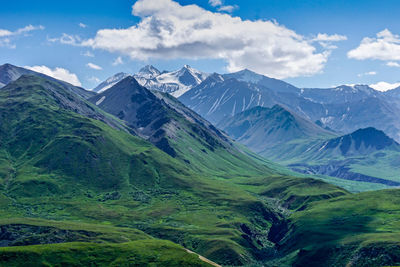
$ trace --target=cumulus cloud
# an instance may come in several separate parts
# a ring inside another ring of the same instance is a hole
[[[141,21],[137,25],[124,29],[105,29],[99,30],[94,38],[83,41],[82,45],[98,49],[102,49],[112,52],[117,52],[138,60],[145,60],[152,58],[172,59],[176,58],[189,59],[198,59],[202,58],[215,59],[222,59],[226,61],[228,71],[236,71],[247,68],[260,73],[277,78],[283,78],[312,75],[322,71],[330,53],[328,50],[319,51],[312,45],[312,41],[281,25],[274,21],[258,20],[246,20],[223,13],[208,11],[196,5],[189,5],[183,6],[173,0],[139,0],[133,5],[132,10],[133,15],[140,17]]]
[[[79,27],[84,28],[88,27],[87,26],[87,25],[81,22],[80,24],[79,22]]]
[[[398,83],[391,83],[385,82],[381,81],[383,82],[377,82],[379,83],[368,85],[372,88],[379,91],[383,91],[382,92],[394,89],[400,86],[400,82]]]
[[[386,65],[390,67],[400,67],[400,64],[397,62],[389,61],[391,62],[387,62]]]
[[[99,66],[93,63],[88,63],[86,66],[92,69],[97,70],[102,70],[102,67]]]
[[[354,59],[361,60],[372,59],[386,61],[400,60],[400,36],[392,33],[387,29],[386,29],[376,34],[376,38],[371,38],[367,37],[363,38],[359,46],[356,48],[348,52],[347,56]]]
[[[76,74],[72,73],[68,70],[63,68],[57,67],[53,69],[50,68],[46,66],[42,65],[43,66],[25,66],[25,68],[44,74],[57,79],[65,81],[73,85],[78,86],[82,86]]]
[[[122,57],[118,56],[120,57],[118,57],[113,61],[112,65],[115,66],[120,65],[124,63],[122,59]]]
[[[371,72],[367,72],[359,74],[358,73],[358,77],[367,76],[372,76],[377,74],[377,72],[375,71],[369,71]]]
[[[4,29],[0,29],[0,47],[16,48],[16,45],[12,43],[12,38],[15,38],[16,36],[23,35],[28,35],[28,33],[33,31],[40,30],[45,30],[44,26],[40,25],[36,26],[31,25],[27,25],[27,26],[18,29],[14,31],[12,31]]]

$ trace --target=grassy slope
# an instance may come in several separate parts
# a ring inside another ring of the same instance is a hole
[[[396,265],[400,264],[400,190],[381,190],[383,191],[367,192],[343,196],[311,204],[307,209],[294,213],[289,217],[288,226],[288,231],[281,232],[279,237],[282,250],[286,253],[295,252],[296,256],[293,258],[296,265],[319,266],[323,265],[330,266],[373,266]]]
[[[39,219],[4,219],[0,221],[0,226],[2,230],[2,240],[13,240],[9,247],[0,247],[0,266],[21,266],[29,262],[29,266],[56,266],[60,265],[77,266],[132,266],[160,265],[167,266],[210,266],[199,259],[197,255],[188,253],[184,248],[169,241],[155,239],[138,230],[133,229],[90,224],[50,221]]]

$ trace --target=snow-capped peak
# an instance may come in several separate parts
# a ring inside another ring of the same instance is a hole
[[[238,72],[231,74],[231,75],[237,79],[237,80],[246,82],[255,83],[256,83],[263,79],[263,75],[258,74],[250,70],[246,69],[245,69]]]
[[[95,88],[92,91],[99,93],[101,93],[105,91],[113,86],[127,77],[131,75],[127,73],[120,72],[110,77],[106,80],[100,84]]]
[[[170,72],[167,71],[161,72],[158,69],[151,65],[147,65],[139,70],[134,76],[138,83],[147,88],[152,90],[156,90],[168,93],[176,97],[180,96],[195,86],[196,86],[205,80],[209,75],[193,68],[188,65],[184,65],[181,69]],[[125,78],[130,75],[125,73],[118,73],[100,84],[93,91],[100,93],[106,90]]]
[[[161,73],[158,70],[151,66],[147,66],[142,69],[135,77],[140,84],[150,89],[157,90],[169,93],[177,98],[195,86],[199,84],[207,78],[208,74],[199,71],[193,68],[188,65],[184,65],[181,69],[174,71],[169,72],[167,71]],[[151,75],[147,74],[151,73]]]
[[[137,75],[147,79],[151,79],[156,77],[160,75],[161,73],[158,69],[151,65],[146,65],[146,66],[140,69]]]

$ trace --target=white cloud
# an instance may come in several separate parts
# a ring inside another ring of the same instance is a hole
[[[10,31],[4,29],[0,29],[0,37],[3,37],[12,35],[14,34]]]
[[[59,42],[62,44],[64,44],[76,46],[80,46],[82,41],[80,37],[77,35],[71,35],[64,33],[63,33],[61,37],[51,38],[47,37],[47,40],[50,42]]]
[[[361,60],[372,59],[385,61],[389,61],[400,60],[400,39],[399,35],[392,34],[388,29],[386,29],[376,34],[376,38],[371,38],[367,37],[363,38],[363,39],[358,47],[348,52],[347,56],[354,59]]]
[[[94,54],[92,52],[88,51],[87,51],[81,55],[84,55],[82,56],[89,57],[94,57]]]
[[[0,47],[16,48],[16,45],[11,43],[11,38],[15,37],[19,35],[23,35],[26,36],[29,32],[37,30],[43,30],[46,28],[45,27],[41,25],[35,26],[31,25],[27,25],[27,26],[18,29],[14,31],[7,30],[5,29],[0,29]]]
[[[236,9],[238,9],[238,6],[236,5],[223,5],[223,1],[221,0],[209,0],[209,4],[213,7],[216,7],[218,11],[226,12],[231,13]]]
[[[124,63],[122,59],[122,57],[118,56],[120,57],[118,57],[113,61],[112,65],[115,66],[120,65]]]
[[[88,63],[86,66],[92,69],[97,70],[102,70],[102,67],[99,66],[93,63]]]
[[[394,89],[400,86],[400,82],[398,83],[389,83],[385,82],[381,81],[383,82],[377,82],[379,83],[368,85],[372,88],[376,90],[384,92],[389,90]]]
[[[258,20],[243,20],[239,17],[234,17],[228,14],[208,11],[196,5],[190,5],[182,6],[178,3],[171,0],[138,0],[132,7],[133,14],[142,18],[138,24],[126,29],[105,29],[99,30],[94,38],[84,41],[82,45],[98,49],[102,49],[112,52],[117,52],[129,56],[133,59],[144,60],[151,58],[173,59],[177,58],[188,59],[198,59],[202,58],[226,60],[228,71],[235,71],[247,68],[257,72],[277,78],[282,78],[312,75],[321,72],[331,51],[324,51],[318,52],[312,41],[281,25],[274,21]]]
[[[236,5],[223,5],[225,6],[220,6],[218,9],[218,11],[221,11],[231,13],[236,9],[238,9],[238,6]]]
[[[347,36],[337,34],[329,35],[325,33],[320,33],[312,40],[315,41],[330,42],[334,42],[343,41],[347,40]]]
[[[220,0],[209,0],[209,4],[214,7],[221,6],[222,5],[222,1]]]
[[[87,25],[81,22],[80,24],[79,22],[79,27],[84,28],[88,27],[87,26]]]
[[[46,66],[42,65],[43,66],[25,66],[25,68],[44,74],[57,79],[65,81],[72,84],[73,85],[78,86],[82,86],[76,74],[72,73],[68,70],[63,68],[57,67],[53,69],[50,68]]]
[[[400,64],[397,62],[389,61],[391,62],[387,62],[386,65],[390,67],[400,67]]]
[[[377,72],[375,71],[369,71],[371,72],[367,72],[359,74],[358,73],[358,77],[367,76],[373,76],[377,74]]]

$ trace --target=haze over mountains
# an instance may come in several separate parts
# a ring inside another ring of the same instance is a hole
[[[222,83],[211,115],[223,118],[217,126],[223,128],[231,137],[162,89],[149,89],[141,85],[134,76],[122,74],[104,84],[110,87],[97,94],[35,72],[23,73],[24,69],[9,65],[0,68],[3,86],[0,90],[0,223],[1,232],[0,265],[22,265],[27,259],[34,264],[66,265],[139,265],[208,266],[218,264],[232,266],[252,265],[279,266],[374,266],[399,264],[400,241],[399,214],[399,189],[354,194],[333,184],[340,184],[355,192],[397,186],[398,178],[385,171],[384,178],[363,174],[399,163],[399,144],[383,132],[374,128],[358,129],[353,133],[339,133],[283,104],[276,105],[274,100],[307,100],[299,89],[280,81],[261,77],[247,71],[240,72],[236,78],[213,73],[180,97],[196,92],[200,95]],[[372,169],[357,170],[358,179],[313,176],[315,168],[331,163],[345,160],[355,171],[361,164]],[[261,157],[234,141],[231,136],[260,154],[269,153],[289,157],[287,165],[311,176],[296,173]],[[242,99],[246,97],[245,104],[225,113],[231,98]],[[183,85],[187,74],[193,75],[194,71],[173,72]],[[153,80],[152,75],[161,76],[153,68],[147,67],[146,79]],[[307,160],[308,165],[291,166],[296,159]],[[277,91],[264,86],[269,82],[278,87]],[[208,259],[200,258],[185,249],[192,250]],[[267,106],[267,93],[274,99]],[[346,104],[361,100],[352,97]],[[261,98],[255,98],[257,89]],[[388,105],[397,105],[393,99]],[[375,98],[386,99],[379,94]]]

